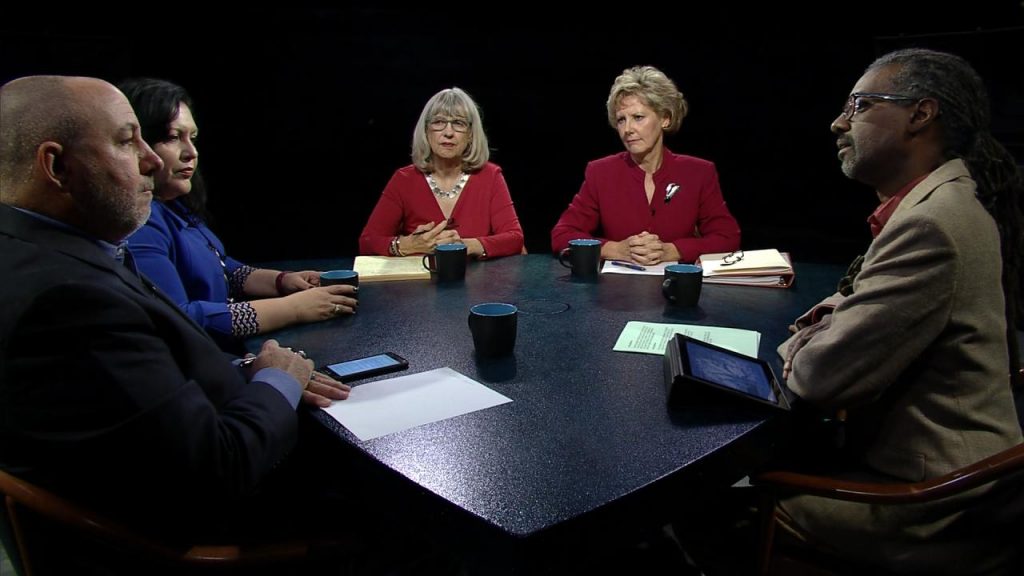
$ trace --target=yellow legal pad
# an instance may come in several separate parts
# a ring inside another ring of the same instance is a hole
[[[367,282],[393,281],[404,280],[430,280],[430,271],[422,266],[422,256],[391,257],[385,256],[356,256],[353,269],[359,274],[360,283]]]

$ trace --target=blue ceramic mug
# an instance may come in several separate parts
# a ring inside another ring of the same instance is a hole
[[[438,282],[447,282],[460,281],[464,279],[466,270],[467,250],[466,245],[458,243],[436,245],[434,254],[424,255],[422,261],[423,266],[437,276]]]
[[[599,273],[601,242],[595,239],[576,239],[569,242],[569,246],[561,251],[559,255],[559,260],[562,265],[571,269],[573,277],[591,279],[597,277]]]
[[[703,271],[700,266],[685,264],[675,264],[666,266],[662,290],[663,294],[668,301],[676,306],[691,307],[698,303],[702,286]]]
[[[515,305],[504,303],[482,303],[471,307],[468,322],[477,353],[483,356],[501,356],[511,354],[514,349],[516,338],[518,309]]]
[[[359,276],[357,272],[353,270],[333,270],[320,272],[320,286],[327,286],[345,284],[358,287],[359,283]]]

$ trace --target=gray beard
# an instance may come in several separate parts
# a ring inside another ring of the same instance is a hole
[[[138,204],[137,192],[129,192],[122,190],[107,190],[91,188],[76,197],[78,208],[87,231],[100,238],[115,241],[123,240],[143,226],[149,218],[151,208],[148,202],[142,208]]]

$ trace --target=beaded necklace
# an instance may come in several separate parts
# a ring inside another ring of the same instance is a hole
[[[469,175],[460,171],[460,175],[455,185],[451,190],[447,191],[442,190],[433,177],[432,173],[426,175],[428,185],[433,193],[440,198],[449,199],[455,198],[461,191],[467,182]]]

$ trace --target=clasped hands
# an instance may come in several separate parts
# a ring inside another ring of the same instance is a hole
[[[793,365],[793,361],[797,353],[818,333],[831,327],[832,314],[827,314],[822,317],[813,324],[807,324],[805,320],[806,315],[800,319],[793,325],[789,326],[789,331],[795,335],[790,340],[786,351],[786,355],[783,366],[783,379],[787,379],[792,372]]]
[[[655,265],[665,261],[677,261],[679,257],[678,251],[673,244],[662,242],[658,235],[644,231],[638,234],[629,237],[622,241],[606,243],[601,255],[606,259],[631,261],[641,265]]]
[[[783,379],[787,378],[792,371],[792,363],[797,352],[805,346],[815,334],[830,327],[832,319],[832,313],[836,307],[845,297],[837,293],[820,302],[795,320],[793,324],[788,327],[789,331],[796,336],[791,338],[785,355],[783,369]]]
[[[457,230],[447,228],[450,221],[446,219],[436,224],[432,221],[416,227],[412,234],[399,237],[399,248],[403,254],[419,254],[433,252],[437,245],[463,242]]]
[[[351,387],[313,369],[315,364],[302,351],[296,352],[289,348],[281,347],[275,339],[269,339],[263,343],[259,354],[254,357],[250,354],[246,357],[253,358],[252,362],[244,367],[247,379],[251,379],[261,369],[271,367],[281,369],[293,377],[303,388],[302,399],[304,403],[319,407],[328,407],[333,400],[343,400],[348,397]]]

